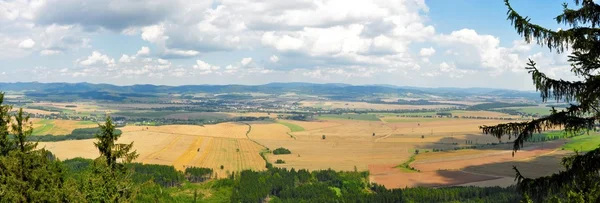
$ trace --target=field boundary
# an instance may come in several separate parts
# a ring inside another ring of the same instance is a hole
[[[251,132],[252,127],[249,123],[241,122],[244,124],[248,125],[249,129],[246,133],[247,140],[248,139],[253,142],[263,147],[264,148],[259,154],[263,159],[265,162],[265,166],[270,165],[270,163],[264,154],[266,153],[270,153],[269,148],[262,144],[254,140],[249,137],[249,133]]]

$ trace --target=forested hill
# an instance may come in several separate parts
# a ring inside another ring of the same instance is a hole
[[[531,96],[535,97],[540,96],[536,93],[511,90],[480,88],[435,88],[403,87],[387,85],[352,85],[335,83],[325,84],[303,83],[272,83],[261,85],[192,85],[172,86],[143,84],[139,85],[121,86],[106,84],[78,83],[49,83],[27,82],[18,82],[16,83],[0,83],[0,90],[5,91],[31,92],[52,94],[63,93],[75,93],[98,92],[147,94],[162,93],[215,93],[213,94],[226,93],[255,92],[274,94],[279,94],[292,92],[300,94],[323,95],[361,95],[365,96],[373,94],[399,94],[449,96],[466,96],[473,95],[490,96],[527,97]]]

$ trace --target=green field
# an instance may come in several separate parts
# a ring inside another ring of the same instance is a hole
[[[600,134],[596,133],[590,133],[590,135],[583,135],[571,138],[569,142],[562,147],[566,150],[575,150],[583,152],[590,151],[599,147],[600,145]]]
[[[80,121],[76,123],[79,124],[84,125],[93,124],[97,124],[97,122],[91,121]]]
[[[380,121],[378,117],[374,114],[323,114],[319,116],[316,118],[323,120],[356,120],[375,121]]]
[[[386,116],[398,116],[396,115],[405,116],[433,116],[437,114],[439,112],[432,111],[428,111],[430,112],[415,112],[397,113],[378,113],[375,115]]]
[[[54,128],[55,126],[54,124],[48,123],[49,124],[45,124],[41,127],[35,128],[32,133],[34,135],[44,135],[49,134],[46,132],[48,132]]]
[[[61,108],[50,106],[26,106],[26,108],[33,109],[48,111],[53,112],[72,113],[75,111],[68,109]]]
[[[278,121],[278,123],[286,126],[292,131],[290,132],[298,132],[306,130],[302,127],[298,125],[291,123],[280,121]]]
[[[449,118],[386,118],[382,119],[386,122],[393,123],[406,123],[423,122],[428,122],[439,121],[443,121],[452,120]]]

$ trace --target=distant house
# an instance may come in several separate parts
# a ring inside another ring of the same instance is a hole
[[[118,126],[125,126],[126,124],[127,123],[123,120],[117,120],[119,121],[115,121],[115,125]]]

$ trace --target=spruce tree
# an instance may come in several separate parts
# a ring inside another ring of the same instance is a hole
[[[31,123],[29,121],[29,117],[20,108],[12,120],[9,114],[11,107],[3,104],[3,99],[0,99],[0,144],[0,153],[0,192],[0,200],[3,202],[79,202],[83,200],[80,194],[73,185],[72,179],[67,178],[65,170],[60,161],[48,157],[52,157],[49,152],[44,149],[37,149],[37,143],[29,141],[32,133]],[[0,93],[0,98],[3,98],[4,94]],[[9,137],[10,132],[13,136]]]
[[[111,118],[107,116],[104,125],[100,125],[100,131],[96,136],[97,142],[94,143],[98,149],[101,156],[95,160],[90,173],[84,181],[80,183],[80,189],[85,193],[87,201],[94,202],[128,202],[134,199],[138,188],[131,178],[133,171],[126,166],[139,156],[136,151],[132,151],[133,147],[133,143],[127,144],[122,144],[116,143],[121,134],[117,132]]]
[[[576,81],[568,81],[558,78],[551,78],[539,70],[536,62],[530,59],[526,67],[533,80],[536,90],[540,92],[543,103],[550,99],[562,102],[567,102],[571,105],[564,110],[558,111],[553,108],[550,115],[527,122],[517,122],[501,124],[494,126],[480,126],[483,132],[500,138],[503,136],[516,137],[513,148],[513,154],[523,147],[524,142],[532,137],[534,133],[540,133],[546,130],[562,127],[569,133],[592,130],[600,116],[599,104],[600,96],[600,38],[600,6],[592,0],[574,0],[576,9],[569,8],[567,4],[563,4],[563,12],[555,18],[556,22],[567,25],[569,29],[555,31],[532,23],[528,17],[523,17],[512,8],[508,0],[504,0],[508,9],[508,18],[518,33],[529,43],[533,41],[557,53],[570,52],[569,61],[573,74],[582,80]],[[525,178],[515,166],[519,188],[527,199],[542,202],[567,200],[571,202],[600,202],[600,147],[584,154],[579,154],[563,159],[564,170],[551,176],[536,178]]]
[[[12,108],[10,105],[6,105],[2,103],[4,103],[4,93],[0,92],[0,156],[6,156],[13,146],[8,136],[9,136],[9,129],[10,117],[9,113]]]

